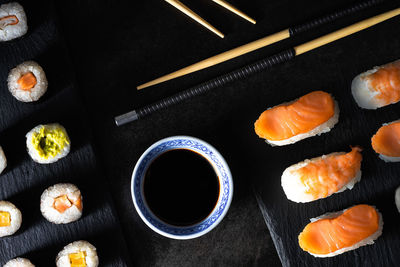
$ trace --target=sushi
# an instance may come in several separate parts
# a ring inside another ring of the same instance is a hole
[[[44,191],[41,197],[40,209],[44,217],[49,221],[56,224],[64,224],[72,222],[77,220],[82,217],[82,212],[83,206],[81,193],[79,189],[73,184],[64,184],[60,183],[50,187]]]
[[[362,157],[360,147],[353,147],[351,151],[347,153],[343,152],[339,152],[333,153],[301,162],[288,167],[283,173],[281,179],[281,185],[288,199],[295,202],[308,202],[327,197],[335,193],[339,193],[347,189],[352,189],[355,184],[361,180],[361,165]]]
[[[398,210],[400,213],[400,187],[398,187],[395,193],[395,203]]]
[[[352,94],[359,107],[366,109],[375,109],[396,103],[400,100],[400,60],[381,66],[373,68],[373,69],[360,74],[353,79],[351,87]]]
[[[22,102],[33,102],[39,100],[41,96],[43,96],[47,90],[48,84],[46,76],[44,71],[41,66],[37,63],[33,61],[26,61],[11,70],[8,76],[8,87],[11,94],[18,100]]]
[[[376,208],[369,205],[361,204],[342,211],[329,213],[313,219],[311,221],[298,236],[299,246],[305,251],[316,257],[330,257],[338,255],[348,251],[356,249],[362,246],[373,244],[376,239],[382,234],[383,224],[382,216]]]
[[[20,228],[22,221],[22,216],[20,211],[16,206],[9,202],[5,201],[0,201],[0,237],[3,237],[11,235],[15,233]]]
[[[373,148],[376,153],[378,153],[380,158],[386,162],[400,162],[400,119],[399,121],[395,121],[387,124],[383,124],[383,125],[376,133],[371,139],[371,143]]]
[[[27,23],[27,19],[23,8],[20,4],[16,2],[11,2],[13,3],[4,4],[0,6],[0,41],[7,41],[23,36],[27,32],[28,28]]]
[[[295,143],[303,139],[324,133],[329,132],[338,121],[339,115],[339,108],[337,103],[330,94],[322,91],[315,91],[301,97],[294,101],[276,106],[268,109],[262,113],[254,125],[256,134],[261,138],[266,139],[266,142],[274,146],[281,146]]]
[[[67,133],[64,127],[57,123],[52,123],[54,124],[40,125],[37,126],[27,133],[26,138],[26,142],[28,153],[34,161],[42,164],[46,164],[53,163],[66,156],[67,156],[70,150],[71,143]]]
[[[3,172],[7,165],[7,162],[6,157],[3,150],[1,146],[0,147],[0,175]]]
[[[80,266],[93,267],[98,267],[99,261],[97,254],[96,249],[93,245],[86,241],[76,241],[64,247],[62,251],[58,253],[56,260],[56,267],[76,267]]]
[[[25,258],[16,258],[7,262],[3,267],[34,267],[36,266],[32,264],[31,261]]]

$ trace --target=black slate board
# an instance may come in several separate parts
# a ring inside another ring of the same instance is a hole
[[[98,167],[91,143],[90,130],[87,125],[86,114],[77,92],[74,75],[70,65],[68,55],[58,28],[52,1],[19,1],[24,6],[28,19],[29,31],[23,38],[0,44],[0,144],[4,149],[9,165],[0,177],[0,199],[11,201],[21,210],[23,218],[21,229],[13,236],[0,238],[0,265],[17,256],[25,256],[38,266],[54,266],[57,253],[67,244],[76,240],[87,240],[97,247],[101,266],[126,266],[128,263],[125,244],[113,206],[111,197],[108,193],[103,175]],[[39,205],[41,193],[48,187],[59,182],[70,182],[76,184],[83,194],[84,206],[84,213],[82,218],[76,222],[65,225],[57,225],[47,222],[40,213]],[[25,141],[25,134],[36,125],[57,122],[65,126],[71,139],[72,147],[70,154],[64,159],[49,165],[41,165],[32,161],[26,152]],[[31,103],[18,102],[8,91],[6,80],[10,69],[26,60],[35,60],[44,68],[49,82],[48,92],[37,102]],[[0,1],[1,5],[7,1]]]
[[[253,158],[256,170],[251,173],[254,177],[256,196],[283,265],[288,266],[400,266],[400,260],[400,216],[394,203],[394,191],[400,184],[400,163],[386,163],[378,158],[370,144],[370,138],[383,123],[400,119],[400,103],[373,111],[359,108],[352,97],[350,89],[352,79],[358,74],[375,66],[394,61],[400,57],[400,39],[398,33],[400,19],[398,17],[374,27],[297,58],[293,61],[268,74],[277,76],[281,80],[273,79],[257,104],[259,114],[268,107],[292,100],[314,90],[323,90],[332,94],[338,102],[340,107],[339,123],[328,133],[301,141],[295,144],[281,147],[271,147],[255,136],[248,146],[258,158]],[[298,245],[298,235],[309,222],[309,218],[316,217],[328,212],[337,211],[362,203],[373,205],[383,214],[384,226],[382,235],[374,245],[368,246],[330,258],[315,258],[302,250]],[[350,151],[349,145],[358,145],[363,146],[362,179],[354,188],[321,200],[303,204],[288,201],[282,189],[280,177],[285,168],[302,160],[338,151]],[[385,4],[386,9],[394,5]],[[256,114],[252,121],[258,119]]]

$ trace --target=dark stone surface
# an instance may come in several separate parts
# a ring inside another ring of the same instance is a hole
[[[92,146],[87,114],[83,109],[82,101],[77,94],[74,72],[66,53],[66,48],[55,23],[55,14],[54,7],[50,1],[43,1],[39,10],[32,1],[21,1],[28,16],[29,32],[22,38],[0,44],[0,143],[7,157],[8,165],[0,177],[0,199],[10,201],[21,210],[23,219],[21,228],[12,236],[0,238],[0,265],[17,256],[25,256],[38,266],[54,266],[57,253],[68,243],[78,240],[87,240],[97,247],[102,266],[127,266],[129,259],[126,254],[126,245],[123,238],[110,195],[104,181],[104,175],[98,171],[98,167]],[[40,196],[47,187],[59,182],[70,182],[76,184],[82,192],[84,209],[82,219],[65,225],[56,225],[49,222],[40,214]],[[68,156],[52,164],[42,165],[34,162],[27,154],[25,134],[39,124],[53,123],[58,122],[66,127],[71,140],[71,151]],[[36,60],[44,69],[49,82],[48,92],[36,103],[22,103],[13,98],[7,87],[7,77],[10,69],[26,60]]]
[[[398,58],[398,18],[339,41],[247,79],[223,87],[118,129],[113,122],[114,116],[145,105],[231,70],[382,11],[385,7],[373,8],[272,46],[194,74],[138,92],[135,86],[223,51],[334,11],[357,1],[306,0],[302,1],[230,1],[257,20],[257,25],[252,25],[208,1],[183,1],[227,35],[221,39],[190,20],[165,2],[157,0],[139,1],[83,1],[56,2],[77,74],[82,95],[91,119],[90,125],[94,130],[97,154],[101,158],[133,263],[138,266],[274,266],[280,263],[253,194],[252,185],[254,181],[264,207],[263,211],[283,263],[289,266],[300,265],[304,266],[346,263],[360,266],[374,260],[374,250],[379,252],[384,263],[390,264],[390,243],[397,237],[389,236],[396,231],[393,222],[388,221],[388,229],[376,245],[329,260],[316,260],[300,250],[297,244],[297,235],[309,218],[334,210],[338,210],[363,201],[376,205],[386,213],[395,216],[391,194],[377,200],[384,193],[391,193],[396,183],[392,175],[398,172],[396,165],[384,165],[372,152],[367,141],[381,123],[398,118],[396,105],[376,112],[364,111],[357,108],[349,92],[350,81],[356,74],[369,68]],[[217,148],[226,159],[232,170],[235,186],[235,192],[231,209],[221,224],[208,234],[195,240],[181,241],[167,239],[153,232],[141,221],[132,204],[130,193],[130,176],[136,161],[144,150],[155,141],[171,135],[191,135],[205,140]],[[300,160],[328,152],[346,150],[351,143],[365,146],[365,178],[352,190],[312,204],[299,205],[286,201],[280,186],[280,174],[285,167]],[[296,98],[307,92],[322,89],[334,94],[342,109],[341,121],[332,132],[288,147],[270,148],[254,134],[253,125],[259,114],[268,107]],[[378,183],[380,172],[389,183]]]

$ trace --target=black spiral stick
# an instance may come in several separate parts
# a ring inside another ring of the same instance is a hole
[[[362,30],[353,25],[346,28],[353,27],[352,32],[338,37],[329,41],[325,40],[310,48],[306,47],[308,43],[294,48],[289,49],[249,65],[233,71],[178,93],[154,103],[116,117],[114,122],[119,126],[140,119],[152,113],[176,104],[216,88],[221,87],[231,82],[248,77],[248,76],[267,69],[275,65],[289,61],[297,55],[311,50],[315,48],[353,33]],[[288,29],[291,36],[307,31],[313,28],[326,23],[331,22],[341,17],[356,13],[361,10],[372,6],[385,0],[369,0],[337,12],[333,13],[321,18]],[[386,12],[381,19],[382,22],[390,17],[385,17]],[[369,27],[379,22],[367,23]],[[390,14],[391,17],[392,17],[398,14]],[[359,25],[368,20],[358,23]],[[323,37],[314,40],[323,39]],[[331,35],[337,32],[330,34]]]

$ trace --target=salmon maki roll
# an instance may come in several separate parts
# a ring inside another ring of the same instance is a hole
[[[319,217],[311,219],[309,224],[303,230],[298,237],[300,247],[305,251],[316,257],[330,257],[338,255],[348,251],[356,249],[362,246],[374,244],[374,241],[382,234],[383,224],[382,216],[376,208],[369,205],[361,204],[339,212],[328,213]]]
[[[294,101],[276,106],[268,109],[262,113],[254,125],[256,134],[261,138],[266,139],[266,142],[274,146],[281,146],[295,143],[303,139],[324,133],[329,132],[338,121],[339,115],[339,108],[337,103],[330,94],[322,91],[315,91],[301,97]]]
[[[34,267],[36,266],[32,264],[31,261],[25,258],[16,258],[7,262],[3,267]]]
[[[373,68],[372,70],[362,73],[354,78],[351,86],[352,94],[356,102],[361,108],[370,109],[375,109],[396,103],[400,100],[400,60],[381,66]]]
[[[80,267],[82,266],[87,267],[96,267],[99,265],[99,261],[96,249],[93,245],[86,241],[76,241],[65,246],[63,250],[58,253],[56,260],[56,267]]]
[[[395,121],[387,124],[383,124],[383,125],[371,139],[371,143],[373,148],[376,153],[378,153],[380,158],[386,162],[400,162],[400,119],[399,121]]]
[[[75,185],[71,184],[64,184],[60,183],[50,187],[44,191],[41,197],[40,209],[44,217],[49,221],[56,224],[64,224],[72,222],[78,220],[82,215],[83,204],[82,201],[82,196],[80,190]]]
[[[23,7],[17,2],[10,3],[4,4],[0,6],[0,41],[8,41],[22,36],[26,33],[28,29],[26,16]]]
[[[333,194],[341,192],[347,189],[352,189],[355,184],[361,180],[361,165],[362,157],[360,147],[354,147],[351,152],[337,152],[304,161],[288,167],[283,173],[281,179],[282,187],[288,199],[295,202],[309,202],[328,197]]]

